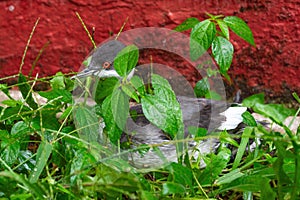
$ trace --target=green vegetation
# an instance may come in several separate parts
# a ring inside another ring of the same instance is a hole
[[[33,85],[44,78],[30,80],[22,74],[22,63],[18,77],[18,86],[24,100],[13,99],[9,94],[10,85],[1,84],[0,89],[9,99],[2,102],[0,110],[0,198],[5,199],[180,199],[206,199],[210,198],[221,199],[297,199],[300,193],[300,127],[295,134],[283,122],[288,115],[298,116],[300,108],[296,111],[285,108],[281,105],[265,104],[263,94],[254,95],[244,100],[243,105],[248,107],[270,119],[274,123],[283,127],[284,133],[269,130],[257,123],[248,112],[244,113],[244,121],[247,126],[239,137],[240,143],[233,140],[237,137],[224,131],[217,135],[221,142],[218,152],[203,157],[207,167],[201,170],[198,163],[191,163],[186,157],[180,158],[181,162],[171,164],[161,169],[144,172],[130,166],[122,157],[125,151],[113,151],[103,144],[100,132],[104,131],[109,141],[119,147],[121,134],[129,111],[129,97],[141,103],[144,109],[147,119],[169,134],[172,142],[178,143],[177,152],[183,149],[179,141],[183,141],[183,127],[181,110],[171,87],[165,79],[157,75],[152,74],[152,87],[149,91],[136,75],[129,81],[126,77],[138,61],[138,50],[132,44],[118,54],[115,67],[123,81],[109,79],[110,90],[96,94],[97,105],[89,107],[82,104],[72,104],[72,91],[75,83],[63,74],[59,73],[50,79],[51,90],[37,93],[48,100],[45,104],[39,104],[34,98]],[[210,19],[200,22],[192,17],[175,29],[181,31],[193,28],[190,36],[207,50],[212,44],[212,54],[220,68],[220,73],[226,77],[232,59],[233,49],[229,41],[229,28],[252,45],[254,45],[251,31],[243,21],[236,17],[210,16]],[[252,151],[247,151],[250,139],[261,138],[263,142]],[[199,96],[206,95],[210,88],[205,84],[198,84]],[[142,152],[152,148],[157,149],[155,145],[141,145],[138,149]],[[235,160],[231,161],[232,152],[228,147],[228,143],[236,147]],[[200,134],[195,138],[196,142],[213,136]],[[201,39],[198,33],[206,35],[207,40]],[[200,56],[201,52],[192,50],[191,54],[197,52],[195,56]],[[295,98],[300,105],[300,98],[294,93]],[[103,119],[106,127],[99,126]],[[215,27],[216,22],[221,31],[217,31]],[[192,49],[195,43],[191,42]],[[117,118],[113,113],[118,113]]]

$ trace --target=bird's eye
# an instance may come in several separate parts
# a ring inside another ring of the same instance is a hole
[[[111,64],[112,63],[106,62],[104,62],[102,66],[105,70],[106,69],[110,68]]]

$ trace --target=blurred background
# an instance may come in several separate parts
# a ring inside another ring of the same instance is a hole
[[[131,0],[121,1],[105,0],[101,1],[97,0],[0,0],[0,76],[1,83],[15,84],[16,79],[1,79],[18,73],[23,53],[31,31],[37,19],[40,19],[29,46],[22,72],[27,76],[31,71],[33,62],[35,66],[32,72],[33,77],[37,72],[41,78],[53,75],[58,72],[69,73],[78,71],[83,60],[93,48],[92,44],[75,13],[78,12],[84,21],[89,31],[94,33],[94,39],[97,45],[112,35],[117,34],[128,17],[124,31],[136,28],[147,27],[161,27],[173,29],[187,18],[196,17],[201,21],[207,18],[205,13],[220,14],[227,16],[238,16],[247,22],[253,33],[257,47],[252,47],[241,39],[231,32],[230,39],[234,46],[235,51],[232,65],[229,72],[233,82],[226,82],[228,96],[233,95],[240,89],[243,97],[256,93],[263,92],[267,95],[269,101],[274,101],[284,103],[293,103],[292,92],[300,93],[300,11],[300,0],[294,0],[287,1],[281,0],[237,0],[185,1],[181,0],[171,1],[145,1]],[[184,69],[177,69],[187,76],[192,86],[197,81],[189,71]],[[48,89],[42,83],[37,89]]]

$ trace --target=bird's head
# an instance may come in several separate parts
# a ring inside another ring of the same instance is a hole
[[[82,78],[90,76],[96,76],[100,78],[104,78],[113,77],[121,78],[120,77],[114,68],[113,64],[114,60],[117,55],[122,49],[126,47],[122,42],[116,40],[112,40],[103,44],[99,47],[94,50],[88,58],[84,61],[84,65],[87,66],[87,67],[76,75],[72,77],[72,79],[77,78]]]

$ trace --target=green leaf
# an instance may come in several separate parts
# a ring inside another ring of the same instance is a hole
[[[253,128],[251,127],[246,127],[242,135],[242,139],[241,140],[240,145],[237,152],[233,165],[232,169],[236,169],[240,163],[241,160],[243,156],[245,151],[250,137],[253,131]]]
[[[211,90],[211,92],[210,90],[207,94],[206,92],[205,98],[215,100],[221,100],[222,99],[221,95],[216,92]]]
[[[268,105],[260,104],[256,104],[253,108],[254,111],[263,115],[270,118],[271,119],[275,122],[280,125],[282,125],[284,121],[288,116],[292,116],[295,115],[296,111],[293,109],[289,109],[279,104],[266,104]]]
[[[256,104],[258,103],[259,104],[263,104],[264,102],[264,94],[262,93],[258,93],[260,94],[255,94],[251,96],[244,99],[242,103],[243,106],[251,108]]]
[[[64,76],[62,72],[58,72],[50,81],[51,88],[54,89],[62,90],[65,89],[66,85],[65,86]]]
[[[14,107],[9,107],[4,109],[3,114],[1,116],[1,120],[8,120],[6,119],[13,120],[22,120],[22,117],[29,116],[30,114],[31,109],[23,104],[24,105],[19,105],[19,104]],[[17,115],[19,113],[22,115]]]
[[[21,92],[22,96],[25,100],[28,105],[34,110],[38,108],[38,106],[34,99],[33,100],[32,94],[31,87],[28,83],[26,77],[21,73],[19,73],[18,84],[19,84],[18,86]]]
[[[210,84],[207,78],[208,77],[206,77],[202,79],[197,82],[194,89],[194,92],[197,97],[205,97],[205,95],[209,92],[210,88]]]
[[[300,99],[298,95],[296,94],[298,93],[293,92],[292,94],[293,96],[300,105]]]
[[[282,125],[284,121],[288,116],[292,116],[295,115],[296,111],[293,109],[289,109],[280,104],[264,104],[264,95],[262,94],[257,94],[252,96],[251,96],[243,100],[243,104],[244,106],[252,108],[254,111],[267,117],[271,119],[275,122],[280,125]]]
[[[254,175],[246,175],[248,176],[243,176],[235,180],[228,184],[223,185],[222,189],[219,191],[222,192],[230,190],[234,190],[249,191],[256,192],[265,190],[270,191],[272,190],[270,184],[269,185],[270,180],[262,176]],[[270,197],[270,199],[274,199],[274,191]]]
[[[79,133],[80,138],[88,142],[94,142],[98,141],[99,133],[99,124],[98,117],[95,112],[94,112],[90,109],[87,107],[83,106],[79,106],[75,108],[74,109],[74,119],[76,126],[77,130]]]
[[[189,134],[190,134],[197,138],[198,137],[203,137],[207,135],[207,129],[199,127],[193,126],[189,126],[188,129]]]
[[[19,155],[20,149],[20,141],[15,139],[16,138],[11,138],[5,139],[7,138],[1,138],[1,149],[2,151],[0,153],[1,158],[8,166],[12,167],[15,162],[17,159]]]
[[[209,161],[204,162],[208,165],[206,167],[201,174],[198,179],[202,185],[209,185],[211,184],[218,178],[222,171],[226,166],[230,159],[231,151],[225,148],[223,148],[217,155],[213,154],[210,155],[210,157]]]
[[[141,199],[148,200],[158,200],[158,198],[151,193],[151,192],[143,190],[141,190]]]
[[[158,75],[154,74],[152,76],[152,85],[154,89],[154,95],[146,94],[141,100],[143,112],[147,119],[158,127],[163,130],[167,133],[173,138],[182,130],[183,126],[181,109],[180,105],[176,99],[175,93],[173,91],[167,80],[164,79]]]
[[[215,38],[212,43],[212,53],[214,57],[215,61],[216,61],[220,68],[220,71],[222,74],[228,71],[232,62],[233,54],[234,51],[233,46],[228,40],[223,37],[219,36]]]
[[[238,148],[239,146],[239,145],[236,140],[234,140],[226,130],[225,130],[221,132],[220,135],[220,141],[223,142],[230,144]]]
[[[226,39],[229,40],[229,30],[227,25],[222,19],[218,19],[216,20],[219,26],[221,31]]]
[[[38,181],[39,177],[41,174],[44,168],[45,167],[50,156],[52,151],[52,144],[49,143],[45,141],[41,143],[40,143],[39,147],[37,151],[36,160],[36,165],[32,173],[29,175],[29,179],[30,183],[35,183]]]
[[[112,120],[114,119],[116,123],[121,130],[124,130],[127,120],[128,115],[129,117],[129,98],[127,94],[125,94],[123,90],[120,89],[122,88],[116,88],[113,92],[111,100],[111,103],[113,115],[114,118]]]
[[[7,85],[8,84],[0,84],[0,90],[5,94],[7,94],[5,95],[11,99],[12,97],[11,98]]]
[[[89,56],[88,58],[84,60],[82,64],[87,67],[90,65],[92,58],[92,56]]]
[[[107,132],[109,138],[112,143],[117,144],[117,142],[120,138],[123,131],[125,127],[129,111],[129,99],[128,97],[120,88],[116,87],[116,88],[111,95],[106,98],[103,102],[102,107],[102,113],[104,120]]]
[[[72,111],[73,111],[73,106],[68,106],[70,107],[67,107],[59,118],[59,120],[63,120],[70,116]]]
[[[251,30],[245,22],[241,19],[235,16],[229,16],[224,18],[224,22],[228,25],[231,30],[240,37],[252,45],[255,46],[255,44],[252,32]]]
[[[171,163],[167,168],[170,173],[169,178],[169,180],[172,180],[173,182],[183,184],[181,185],[192,187],[193,174],[192,173],[191,169],[190,169],[186,167],[181,164],[177,163]]]
[[[95,101],[99,104],[101,104],[105,98],[111,94],[112,94],[113,90],[115,87],[119,82],[119,80],[117,78],[113,77],[112,78],[108,78],[103,80],[100,80],[97,84],[97,86],[95,94]]]
[[[245,174],[240,171],[240,169],[236,169],[234,170],[233,170],[217,179],[215,182],[216,184],[221,185],[225,184],[230,183],[235,180],[245,175]]]
[[[144,95],[146,91],[145,90],[144,82],[143,81],[140,77],[136,76],[133,76],[130,80],[130,81],[135,89],[139,92],[140,95]]]
[[[244,123],[249,126],[255,126],[253,127],[257,126],[257,124],[254,118],[251,114],[251,113],[247,111],[242,114],[243,120]]]
[[[28,150],[24,151],[22,149],[19,153],[18,158],[19,163],[23,163],[22,164],[19,168],[18,166],[18,170],[23,170],[25,169],[29,171],[33,171],[35,166],[36,166],[36,161],[32,158],[34,157],[32,152]]]
[[[185,193],[185,187],[182,185],[178,183],[168,182],[167,182],[163,184],[162,193],[164,195],[178,194],[182,194]]]
[[[130,84],[122,84],[122,86],[121,86],[124,93],[126,93],[129,97],[133,99],[138,103],[140,102],[139,97],[136,91],[135,92],[135,88]]]
[[[22,175],[17,174],[12,171],[1,171],[0,173],[0,177],[7,177],[20,183],[23,187],[24,188],[29,191],[39,199],[43,199],[47,196],[44,192],[44,191],[39,185],[31,183],[29,180]]]
[[[134,45],[131,45],[127,46],[118,53],[114,61],[114,67],[118,74],[122,77],[124,77],[130,73],[132,69],[136,66],[137,62],[138,62],[139,52],[138,48]]]
[[[188,30],[192,28],[197,24],[199,23],[199,20],[196,18],[190,17],[192,18],[187,18],[184,22],[177,26],[174,30],[180,32]]]
[[[16,107],[18,105],[22,105],[22,101],[21,100],[7,99],[9,100],[5,100],[1,102],[1,103],[10,107]]]
[[[44,92],[44,91],[39,92],[38,94],[43,97],[49,100],[57,99],[60,102],[71,103],[72,101],[72,96],[71,92],[67,91],[68,90],[56,89],[52,89],[52,90]]]
[[[209,20],[205,20],[201,22],[200,22],[194,26],[191,32],[190,37],[190,56],[192,60],[197,60],[211,45],[216,35],[216,28],[214,23]]]

